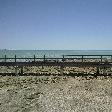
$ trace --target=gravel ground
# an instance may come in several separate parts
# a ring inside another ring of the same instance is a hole
[[[4,76],[0,76],[0,112],[112,112],[112,78],[110,77],[99,77],[95,78],[91,77],[85,77],[55,76]]]

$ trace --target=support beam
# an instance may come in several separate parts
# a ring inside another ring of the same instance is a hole
[[[6,61],[6,54],[5,56],[5,63]]]
[[[111,56],[111,63],[112,61],[112,54]]]
[[[17,70],[17,66],[15,66],[15,75],[19,74],[18,73]]]
[[[15,63],[16,61],[16,54],[15,56]]]
[[[35,54],[34,56],[34,63],[35,61]]]
[[[82,56],[82,63],[83,61],[83,54]]]
[[[101,57],[101,63],[102,61],[102,55]]]
[[[103,75],[106,75],[106,67],[104,67],[103,70]]]
[[[63,66],[60,66],[60,75],[63,75]]]
[[[45,54],[44,56],[44,64],[45,62]]]
[[[19,73],[23,74],[23,66],[21,66],[21,72]]]
[[[100,74],[99,69],[99,67],[97,67],[97,70],[96,74],[99,75]]]
[[[62,59],[63,63],[65,61],[64,56],[64,54]]]

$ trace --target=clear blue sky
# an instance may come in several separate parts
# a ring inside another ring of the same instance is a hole
[[[112,50],[112,0],[0,0],[0,48],[3,49],[3,48],[10,49],[63,49],[82,50],[86,50],[90,49],[99,50],[105,49]]]

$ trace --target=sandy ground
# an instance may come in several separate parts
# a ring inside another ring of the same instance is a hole
[[[97,77],[97,79],[92,77],[79,77],[51,76],[4,76],[0,76],[0,112],[112,112],[112,78],[110,77]]]

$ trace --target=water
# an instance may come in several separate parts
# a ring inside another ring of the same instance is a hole
[[[62,57],[62,55],[112,55],[112,50],[0,50],[0,58],[5,56],[6,54],[8,58],[13,57],[14,57],[16,54],[18,58],[21,57],[33,57],[35,54],[37,58],[38,57],[44,57],[42,56],[46,55],[46,57]]]

